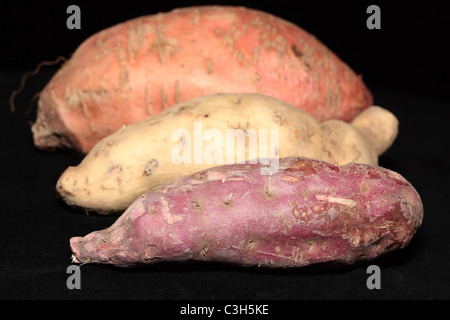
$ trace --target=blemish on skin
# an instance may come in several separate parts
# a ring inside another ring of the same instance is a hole
[[[158,160],[156,159],[152,159],[146,163],[143,171],[143,175],[146,176],[151,176],[152,174],[152,170],[158,168],[159,164]]]
[[[235,50],[233,55],[238,61],[240,63],[244,62],[244,57],[243,53],[239,50]]]
[[[328,154],[326,155],[330,158],[333,158],[331,151],[327,149],[325,145],[324,145],[322,149],[323,152],[326,153]]]
[[[285,175],[281,177],[281,180],[289,182],[294,183],[299,181],[299,179],[292,176]]]
[[[280,126],[284,125],[286,122],[286,121],[281,115],[275,114],[274,114],[273,118],[272,118],[275,123]]]
[[[252,239],[250,239],[247,243],[246,247],[246,251],[248,252],[252,250],[255,246],[256,245],[256,241]]]
[[[168,108],[168,104],[167,100],[168,100],[167,94],[165,89],[164,86],[161,90],[161,100],[163,104],[163,108],[166,109]]]
[[[233,102],[235,104],[240,105],[242,101],[243,97],[238,97],[234,99]],[[240,124],[239,125],[240,127]]]
[[[117,165],[110,164],[107,169],[107,173],[117,172],[121,172],[123,169],[121,165],[119,164],[115,164]]]
[[[214,72],[214,68],[212,60],[209,58],[207,59],[206,60],[206,66],[207,72],[208,74],[212,74]]]
[[[156,255],[157,251],[157,249],[156,245],[151,244],[149,245],[148,245],[144,252],[143,256],[141,257],[145,260],[148,260],[156,258],[162,258]]]
[[[259,46],[255,46],[253,49],[253,63],[257,64],[259,62],[260,50]]]
[[[226,177],[226,181],[242,181],[247,179],[247,176],[243,174],[241,175],[242,174],[237,174],[235,175],[234,174],[230,175],[227,179]]]
[[[92,133],[96,133],[97,132],[93,122],[92,122],[90,114],[84,101],[81,93],[77,92],[76,91],[76,95],[78,99],[80,107],[81,107],[83,115],[87,121],[89,126]]]
[[[294,44],[291,47],[291,49],[296,57],[300,59],[304,62],[306,70],[307,71],[311,70],[311,65],[308,60],[304,53]]]
[[[171,213],[169,207],[167,200],[163,197],[161,197],[160,200],[160,202],[162,206],[162,213],[165,220],[168,225],[174,224],[182,221],[183,220],[182,216],[174,214]]]
[[[376,170],[377,169],[368,168],[366,172],[366,177],[367,175],[368,179],[376,179],[374,180],[382,179],[383,177],[382,173]]]
[[[367,181],[365,180],[363,180],[360,186],[360,190],[361,194],[365,194],[368,193],[369,189],[369,185]]]
[[[200,20],[200,11],[199,9],[195,9],[194,12],[194,16],[190,21],[192,25],[198,25]]]
[[[209,248],[210,247],[203,247],[201,251],[201,254],[204,256],[206,256],[208,252]]]
[[[181,89],[179,80],[177,78],[175,85],[175,102],[177,103],[181,102]]]
[[[357,202],[355,200],[346,198],[337,197],[325,195],[318,194],[315,196],[317,200],[322,201],[327,201],[325,202],[340,204],[346,206],[350,208],[353,208],[357,206]]]
[[[231,199],[233,195],[233,193],[231,193],[226,199],[221,202],[228,208],[232,207],[231,206]]]
[[[103,191],[106,190],[111,190],[115,189],[111,187],[107,187],[102,184],[100,186],[102,191],[103,189]]]
[[[332,186],[330,189],[330,193],[334,196],[336,196],[336,194],[337,190],[335,186]]]
[[[293,52],[296,57],[300,58],[304,56],[304,53],[299,49],[298,48],[294,43],[291,47],[291,48]]]
[[[209,171],[204,174],[207,176],[207,181],[213,181],[222,180],[222,182],[226,182],[224,181],[228,178],[228,174],[220,171]]]
[[[62,186],[58,186],[59,190],[64,194],[70,196],[74,195],[72,194],[74,193],[69,192],[71,191],[65,190]]]
[[[178,45],[178,40],[171,38],[166,38],[163,33],[163,27],[162,23],[158,23],[157,28],[157,39],[152,43],[151,50],[153,52],[157,52],[158,57],[161,64],[164,64],[166,52],[171,56],[175,56],[174,55],[182,51]]]
[[[387,178],[394,181],[395,182],[400,185],[407,186],[409,186],[408,180],[407,182],[404,177],[397,173],[392,171],[388,171],[387,174]]]
[[[269,199],[273,198],[273,194],[272,193],[266,185],[264,191],[264,196],[268,199]]]
[[[299,209],[299,208],[296,204],[293,208],[292,212],[294,216],[295,219],[301,221],[306,221],[308,216],[308,214],[307,210],[303,209]]]
[[[313,162],[313,163],[307,161],[303,159],[298,159],[294,162],[290,163],[288,167],[285,170],[285,172],[293,171],[294,172],[301,170],[305,178],[312,175],[316,174],[316,170],[315,169],[317,166],[317,164]]]
[[[153,100],[151,91],[149,86],[148,84],[145,88],[145,105],[147,114],[150,116],[152,115]]]
[[[325,212],[327,209],[328,203],[323,203],[317,203],[312,206],[311,207],[312,212],[316,214],[319,213],[319,214]]]
[[[200,203],[199,205],[198,201],[194,200],[193,203],[193,207],[196,212],[200,211],[201,210]]]
[[[193,176],[193,179],[204,181],[206,181],[208,178],[208,173],[204,171],[202,172],[195,173]]]

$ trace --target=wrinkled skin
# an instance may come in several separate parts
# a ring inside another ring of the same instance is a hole
[[[75,237],[70,240],[74,263],[106,263],[124,267],[161,261],[207,260],[234,263],[245,266],[255,265],[269,267],[299,267],[322,262],[337,262],[347,264],[376,257],[382,254],[405,246],[409,243],[423,219],[423,208],[421,200],[415,189],[399,174],[384,168],[353,164],[340,167],[307,158],[280,158],[280,166],[277,172],[271,175],[261,175],[262,164],[238,164],[215,167],[175,181],[138,198],[109,229],[93,232],[83,237]]]

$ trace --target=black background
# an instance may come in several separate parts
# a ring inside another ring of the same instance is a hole
[[[0,298],[7,299],[248,299],[265,300],[278,299],[448,299],[450,295],[450,241],[449,170],[447,120],[450,87],[448,38],[450,29],[446,9],[435,0],[420,3],[401,1],[337,1],[329,2],[293,1],[165,1],[161,3],[153,1],[17,1],[0,2],[0,99],[2,158],[0,186]],[[381,157],[380,164],[405,176],[421,194],[425,210],[424,223],[408,247],[372,262],[337,270],[310,268],[295,270],[272,270],[244,269],[218,264],[165,264],[142,269],[122,269],[86,265],[81,267],[82,290],[68,290],[66,268],[71,264],[68,241],[71,236],[84,235],[91,231],[108,227],[117,218],[85,214],[69,208],[56,197],[55,183],[66,166],[78,164],[79,159],[64,152],[41,152],[34,149],[29,124],[35,118],[35,111],[25,114],[33,95],[44,87],[58,66],[43,68],[39,74],[28,79],[24,90],[16,99],[16,112],[11,114],[8,102],[11,92],[19,86],[20,78],[24,73],[34,69],[39,62],[63,56],[68,58],[80,43],[95,32],[119,22],[139,16],[199,4],[223,4],[242,5],[266,11],[296,23],[316,36],[362,76],[374,95],[375,103],[391,110],[400,119],[400,134],[391,149]],[[67,30],[66,25],[66,7],[75,3],[81,7],[81,30]],[[381,267],[382,289],[368,290],[366,267],[372,263]],[[368,30],[366,26],[367,8],[372,3],[381,7],[381,30]]]

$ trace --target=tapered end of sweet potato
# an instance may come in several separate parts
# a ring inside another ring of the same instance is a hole
[[[133,226],[137,211],[144,213],[145,211],[137,205],[131,205],[115,223],[109,228],[92,232],[83,237],[72,237],[70,240],[70,245],[72,252],[72,262],[83,264],[92,263],[111,264],[124,267],[134,265],[143,259],[136,244],[140,241],[140,236],[134,233],[135,228]]]
[[[52,150],[60,148],[64,144],[63,139],[60,135],[54,132],[51,124],[52,120],[47,117],[40,107],[38,109],[36,122],[32,126],[31,131],[32,129],[34,143],[37,148],[43,150]]]
[[[94,263],[95,264],[112,264],[123,267],[136,264],[139,259],[134,253],[133,246],[125,239],[121,239],[118,235],[111,236],[113,237],[108,236],[108,229],[105,230],[95,231],[83,237],[72,237],[70,240],[70,245],[72,253],[71,259],[73,263],[82,264]],[[121,230],[126,231],[125,226]],[[111,240],[112,237],[112,241],[108,241],[107,239]]]
[[[73,254],[72,255],[72,262],[75,263],[82,263],[78,260],[79,254],[79,252],[77,244],[82,238],[80,237],[74,237],[70,239],[70,246]]]
[[[38,102],[37,117],[35,122],[32,126],[31,129],[33,136],[34,144],[38,149],[51,151],[57,149],[81,150],[77,139],[68,129],[65,125],[60,115],[56,106],[56,103],[48,93],[48,90],[44,90],[41,94]]]
[[[104,248],[100,246],[101,238],[100,231],[96,231],[89,234],[84,237],[72,237],[70,240],[70,245],[72,252],[72,262],[81,264],[94,263],[107,263],[108,259],[109,252]]]
[[[35,146],[40,149],[51,150],[58,148],[60,145],[60,138],[54,134],[43,113],[38,109],[38,117],[36,121],[32,126],[32,130],[34,142]]]
[[[377,153],[377,155],[380,155],[387,151],[394,142],[398,134],[398,130],[399,122],[396,116],[388,110],[378,106],[371,106],[358,115],[352,120],[351,124],[360,131],[373,147]]]

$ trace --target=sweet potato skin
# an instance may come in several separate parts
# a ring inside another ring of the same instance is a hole
[[[411,184],[398,174],[387,169],[359,164],[350,164],[340,167],[321,161],[304,158],[294,157],[280,159],[280,170],[272,176],[260,175],[261,164],[239,164],[219,166],[184,177],[141,196],[124,212],[112,226],[104,230],[92,232],[84,237],[75,237],[70,239],[73,263],[104,263],[124,267],[166,261],[204,260],[238,264],[244,266],[285,267],[298,267],[325,262],[334,262],[346,264],[374,258],[392,250],[405,247],[410,241],[423,220],[423,206],[418,194]]]
[[[113,26],[92,36],[80,45],[72,56],[44,88],[40,95],[38,117],[32,128],[35,145],[43,150],[61,147],[72,148],[84,155],[101,139],[123,126],[143,120],[178,102],[217,92],[256,92],[272,96],[305,110],[319,120],[336,119],[349,121],[362,110],[372,104],[372,96],[359,76],[316,38],[297,26],[267,13],[241,7],[202,6],[174,10],[168,13],[141,17]]]
[[[350,123],[361,132],[372,145],[378,155],[383,154],[394,142],[398,134],[398,130],[399,122],[395,115],[388,110],[378,106],[371,106],[355,117]]]

